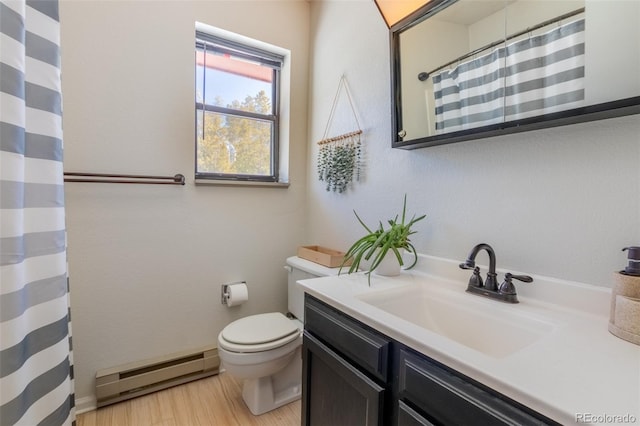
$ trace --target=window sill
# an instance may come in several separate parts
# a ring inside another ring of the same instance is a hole
[[[290,182],[265,182],[255,181],[233,180],[200,179],[195,178],[195,185],[210,186],[233,186],[256,187],[289,188]]]

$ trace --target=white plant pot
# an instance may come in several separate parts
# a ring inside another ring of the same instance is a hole
[[[375,274],[382,276],[396,276],[400,275],[401,267],[393,250],[389,250],[381,262],[374,271]],[[404,253],[404,249],[398,249],[402,257]]]

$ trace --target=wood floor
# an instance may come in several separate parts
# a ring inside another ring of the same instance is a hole
[[[300,426],[300,400],[259,416],[253,416],[244,403],[241,396],[241,382],[225,373],[192,382],[81,414],[77,416],[77,426],[197,426],[201,425],[238,426],[252,425],[265,426]]]

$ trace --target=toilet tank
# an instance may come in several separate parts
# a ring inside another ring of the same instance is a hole
[[[288,257],[285,268],[288,270],[288,310],[297,318],[301,321],[304,321],[304,291],[295,283],[300,280],[336,275],[337,275],[340,268],[329,268],[296,256]]]

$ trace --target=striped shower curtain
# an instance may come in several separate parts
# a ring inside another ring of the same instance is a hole
[[[529,37],[495,49],[480,57],[460,64],[453,69],[443,71],[433,76],[435,104],[436,133],[442,133],[475,128],[579,107],[584,104],[585,22],[584,18],[557,27],[541,35]]]
[[[75,423],[70,321],[67,272],[62,157],[62,117],[58,5],[57,0],[1,0],[0,5],[0,278],[0,425],[70,425]]]
[[[584,85],[585,69],[585,19],[580,19],[566,24],[539,36],[527,38],[507,46],[506,65],[505,121],[514,120],[583,106],[585,95]]]
[[[443,71],[433,77],[435,101],[436,133],[448,132],[500,123],[504,120],[504,47],[493,51],[479,58],[461,64],[452,70]]]

